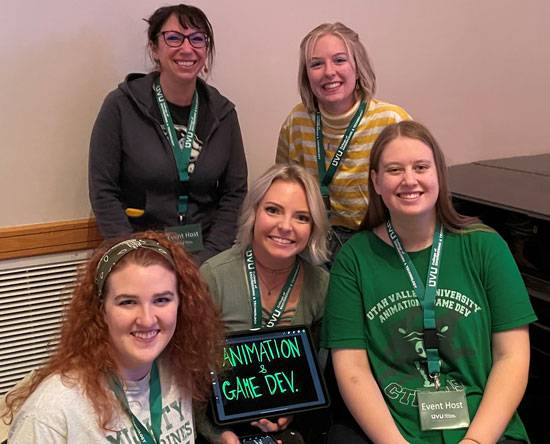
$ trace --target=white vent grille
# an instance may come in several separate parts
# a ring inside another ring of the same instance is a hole
[[[89,250],[69,253],[47,255],[32,258],[9,260],[0,262],[0,395],[4,394],[30,371],[40,366],[58,344],[60,327],[65,305],[69,303],[79,270],[88,257]]]

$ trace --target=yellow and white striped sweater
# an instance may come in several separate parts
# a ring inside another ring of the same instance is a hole
[[[370,151],[379,133],[388,125],[404,120],[411,120],[410,116],[402,107],[372,99],[357,129],[334,177],[329,187],[331,207],[331,225],[357,230],[365,217],[368,204],[368,193],[367,188]],[[276,163],[297,163],[303,166],[314,176],[318,178],[314,127],[315,116],[307,111],[301,102],[294,107],[280,129],[276,159]],[[325,151],[325,160],[327,169],[342,139],[348,125],[359,105],[358,101],[351,110],[340,116],[333,116],[321,110]]]

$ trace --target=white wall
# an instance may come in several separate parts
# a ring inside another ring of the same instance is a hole
[[[211,82],[237,104],[252,179],[262,172],[273,160],[279,126],[289,110],[299,99],[296,85],[298,46],[302,36],[319,23],[339,20],[358,31],[372,58],[378,80],[378,98],[402,105],[417,119],[428,125],[439,139],[451,164],[483,159],[550,152],[548,139],[550,92],[550,4],[547,0],[505,1],[499,0],[444,2],[437,0],[339,0],[337,8],[334,1],[320,0],[267,2],[255,0],[198,0],[193,3],[205,10],[215,28],[217,56]],[[141,19],[166,2],[147,0],[28,0],[24,2],[3,2],[0,17],[0,53],[2,57],[0,108],[0,227],[81,218],[91,214],[87,195],[87,152],[91,127],[104,96],[130,72],[150,69],[145,49],[146,25]]]

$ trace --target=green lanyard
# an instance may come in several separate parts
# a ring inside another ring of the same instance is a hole
[[[261,294],[256,271],[256,264],[252,248],[249,246],[245,252],[245,257],[246,273],[250,291],[250,297],[252,309],[252,328],[257,329],[262,327],[262,315]],[[277,325],[281,316],[284,312],[289,298],[298,276],[300,269],[300,263],[297,259],[295,264],[289,275],[285,284],[282,289],[278,299],[269,317],[266,327],[273,327]]]
[[[322,121],[320,112],[316,112],[315,117],[315,134],[316,148],[318,172],[322,197],[329,197],[329,186],[343,158],[353,136],[364,114],[366,107],[366,102],[362,100],[358,109],[352,118],[346,130],[342,140],[330,162],[328,171],[326,170],[325,159],[325,153],[322,130]]]
[[[443,226],[437,223],[434,233],[430,256],[429,267],[425,286],[423,285],[416,269],[412,261],[409,256],[403,248],[400,240],[389,219],[386,225],[387,232],[410,280],[416,295],[420,302],[423,310],[423,336],[424,348],[426,353],[429,375],[436,381],[436,389],[439,388],[440,361],[438,347],[439,347],[435,317],[435,301],[437,289],[437,284],[444,237]]]
[[[120,402],[125,412],[129,416],[137,436],[141,444],[160,444],[160,435],[162,411],[162,405],[161,388],[158,367],[154,360],[151,371],[149,385],[149,402],[151,421],[151,426],[154,437],[148,430],[131,411],[121,383],[118,378],[113,376],[109,382],[110,387]]]
[[[173,151],[178,170],[180,182],[187,183],[189,179],[188,170],[196,128],[199,105],[197,91],[195,90],[192,101],[184,143],[182,148],[179,143],[171,114],[162,90],[159,79],[155,81],[154,89],[156,98],[168,136],[169,141]],[[188,203],[188,195],[180,195],[178,202],[178,211],[181,220],[186,215]]]

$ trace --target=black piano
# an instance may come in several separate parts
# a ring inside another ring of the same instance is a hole
[[[550,385],[548,381],[550,374],[550,154],[543,154],[483,161],[449,167],[449,179],[453,200],[460,213],[478,216],[485,223],[498,231],[508,243],[524,279],[539,321],[530,326],[531,350],[531,364],[528,388],[519,410],[533,444],[549,442],[548,428],[550,401]]]

